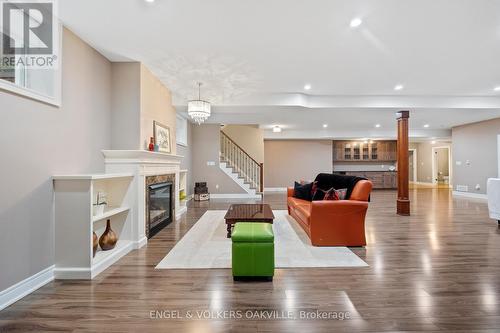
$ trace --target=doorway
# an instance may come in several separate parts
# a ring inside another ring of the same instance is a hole
[[[408,163],[409,167],[409,181],[412,182],[417,182],[417,153],[416,149],[409,149],[409,159]]]
[[[447,146],[443,147],[433,147],[432,150],[433,159],[432,160],[432,180],[434,184],[450,186],[450,180],[451,173],[450,170],[451,163],[450,154],[450,148]]]

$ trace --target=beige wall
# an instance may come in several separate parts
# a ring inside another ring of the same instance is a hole
[[[170,91],[143,65],[141,65],[141,114],[140,118],[141,140],[141,149],[147,149],[151,137],[153,137],[153,122],[157,121],[170,128],[171,153],[176,155],[176,111],[172,104],[171,95]]]
[[[255,160],[260,163],[264,163],[264,137],[263,130],[258,128],[258,126],[254,125],[227,125],[223,127],[224,133],[228,135],[234,142],[242,148]]]
[[[442,142],[438,141],[434,144],[426,141],[427,142],[410,142],[410,149],[416,149],[417,153],[417,182],[432,183],[432,177],[433,179],[432,170],[432,161],[433,157],[432,148],[435,147],[449,147],[451,152],[451,144],[448,142]],[[451,183],[454,180],[450,179]]]
[[[220,136],[220,124],[205,124],[203,125],[192,125],[192,156],[193,178],[193,182],[208,182],[209,191],[213,194],[222,194],[247,193],[240,187],[220,169],[219,164]],[[206,162],[215,162],[214,166],[208,166]],[[219,188],[215,188],[218,184]]]
[[[111,136],[112,149],[134,149],[132,150],[142,149],[141,144],[141,136],[140,129],[138,125],[140,121],[140,115],[138,111],[141,107],[141,88],[140,84],[141,66],[139,62],[123,62],[119,63],[112,63],[112,104],[111,115],[112,119]]]
[[[500,118],[452,128],[453,160],[453,170],[454,184],[455,190],[457,185],[467,185],[469,188],[469,192],[482,194],[486,194],[486,183],[488,178],[498,176],[498,166],[497,137],[500,133]],[[481,187],[479,190],[474,189],[477,184]]]
[[[54,264],[53,186],[51,177],[56,174],[103,172],[104,164],[101,149],[110,149],[111,143],[110,125],[111,117],[111,63],[104,57],[65,28],[63,32],[62,71],[62,106],[58,108],[7,92],[0,91],[0,114],[1,118],[0,147],[3,162],[0,167],[0,268],[0,291]]]
[[[112,136],[112,149],[147,149],[150,139],[153,135],[153,124],[155,120],[169,127],[171,135],[171,153],[176,154],[176,132],[175,128],[176,122],[176,111],[172,104],[170,91],[143,65],[137,62],[112,63],[112,126],[111,130]]]
[[[332,173],[332,140],[264,140],[264,147],[265,156],[264,161],[264,168],[265,172],[264,179],[265,188],[280,188],[294,185],[295,180],[313,180],[317,174],[323,172]]]

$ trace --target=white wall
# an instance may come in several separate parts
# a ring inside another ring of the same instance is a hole
[[[193,149],[192,130],[193,124],[187,121],[187,146],[177,144],[177,154],[184,157],[181,162],[180,169],[188,169],[187,181],[187,185],[186,194],[189,195],[193,194],[194,190],[193,176],[193,172],[192,153]]]
[[[6,92],[0,90],[0,148],[2,159],[0,166],[0,291],[54,264],[54,243],[52,175],[64,173],[83,173],[103,171],[103,158],[100,149],[109,149],[111,145],[110,125],[111,115],[111,65],[109,61],[65,28],[63,35],[63,47],[62,70],[63,76],[62,107],[58,108]]]

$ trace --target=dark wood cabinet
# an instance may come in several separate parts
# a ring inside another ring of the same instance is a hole
[[[397,188],[397,173],[389,171],[346,171],[345,174],[348,175],[361,177],[366,178],[371,181],[372,181],[374,189],[393,189]]]
[[[338,161],[371,161],[392,162],[396,160],[396,153],[397,145],[396,141],[372,141],[368,142],[364,141],[333,141],[333,162]]]

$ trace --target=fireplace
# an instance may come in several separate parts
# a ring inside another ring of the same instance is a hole
[[[149,240],[151,238],[166,226],[173,220],[173,216],[174,198],[173,193],[174,183],[170,181],[165,181],[167,182],[156,183],[147,186],[146,209],[146,235]]]

